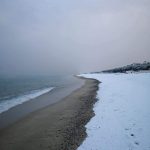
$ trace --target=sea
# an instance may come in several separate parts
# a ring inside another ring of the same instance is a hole
[[[4,112],[15,106],[23,103],[37,97],[50,91],[58,87],[66,86],[68,83],[69,85],[72,80],[72,76],[66,76],[64,75],[58,76],[54,75],[56,76],[36,76],[16,77],[0,77],[0,113]]]

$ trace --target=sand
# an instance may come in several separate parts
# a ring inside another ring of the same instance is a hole
[[[31,113],[43,108],[47,106],[51,105],[60,101],[71,93],[77,89],[79,89],[83,84],[84,86],[84,80],[82,80],[78,78],[73,77],[69,77],[69,81],[66,84],[55,88],[51,91],[36,98],[29,101],[24,102],[23,104],[18,105],[14,107],[13,107],[7,111],[2,113],[0,113],[0,130],[10,125],[15,122]]]
[[[85,84],[80,88],[73,92],[69,95],[57,103],[51,105],[35,112],[33,112],[26,117],[20,120],[4,129],[0,130],[0,150],[74,150],[82,143],[86,136],[85,125],[90,119],[94,114],[93,109],[93,105],[96,101],[96,91],[98,90],[98,86],[99,82],[96,80],[90,79],[86,79]]]

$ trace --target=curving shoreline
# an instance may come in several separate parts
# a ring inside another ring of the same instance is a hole
[[[66,85],[54,88],[53,90],[40,96],[25,102],[9,109],[9,110],[2,113],[0,113],[0,130],[1,130],[21,119],[33,112],[37,111],[51,105],[60,101],[72,92],[79,88],[84,84],[84,80],[81,80],[77,78],[73,77],[71,79]]]
[[[92,79],[84,79],[86,83],[82,87],[76,90],[59,102],[51,105],[45,108],[38,111],[32,113],[26,117],[17,122],[10,126],[0,132],[0,150],[10,150],[8,149],[15,150],[25,149],[32,150],[60,150],[58,149],[64,150],[68,149],[69,150],[75,150],[82,142],[86,136],[86,130],[85,126],[86,124],[94,114],[93,109],[93,105],[96,101],[96,94],[98,87],[99,81]]]

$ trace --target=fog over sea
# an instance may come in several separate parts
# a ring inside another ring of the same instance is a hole
[[[72,83],[71,76],[40,76],[36,77],[34,76],[14,77],[2,77],[1,75],[0,80],[0,113],[1,113],[17,105],[32,99],[46,93],[51,91],[53,89],[58,87],[67,86],[65,85]]]

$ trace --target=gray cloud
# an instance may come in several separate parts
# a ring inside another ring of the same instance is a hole
[[[53,1],[51,0],[21,0],[15,0],[11,1],[5,0],[1,0],[0,3],[0,72],[3,73],[22,74],[31,73],[46,74],[68,72],[76,73],[81,72],[95,71],[123,65],[134,62],[140,62],[145,60],[150,61],[150,32],[149,28],[150,24],[150,0],[125,0],[127,1],[119,0],[75,0],[77,1],[67,0],[62,1],[58,0]]]

